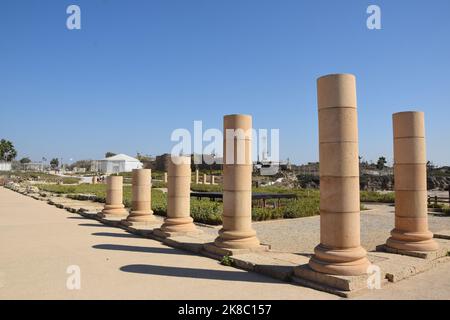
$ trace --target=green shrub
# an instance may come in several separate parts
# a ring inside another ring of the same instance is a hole
[[[97,196],[106,197],[106,184],[94,184],[96,185],[91,184],[67,185],[59,185],[41,184],[37,186],[40,190],[45,191],[51,192],[59,194],[93,194]],[[126,185],[124,189],[128,187]]]
[[[165,194],[160,190],[152,190],[152,209],[155,214],[163,216],[166,216],[167,208],[167,199],[166,194]]]
[[[51,183],[76,184],[81,180],[79,178],[71,177],[63,177],[42,172],[23,171],[14,171],[10,172],[5,172],[1,174],[9,178],[14,177],[21,180],[31,180],[44,182]]]
[[[446,214],[450,214],[450,206],[445,206],[442,208],[442,212]]]
[[[283,209],[281,208],[264,208],[254,207],[256,208],[252,208],[252,220],[255,221],[263,221],[268,220],[279,219],[283,218]]]
[[[164,172],[166,171],[160,171],[152,170],[152,179],[161,180],[165,179],[164,178]]]
[[[164,172],[162,171],[155,171],[157,172],[152,171],[152,188],[166,188],[167,186],[168,185],[164,182],[159,180],[163,180]],[[123,172],[118,174],[119,176],[123,176],[124,181],[123,179],[124,184],[131,184],[132,182],[132,172]]]
[[[221,202],[216,202],[208,200],[201,200],[191,199],[191,215],[194,221],[214,225],[220,225],[222,222],[222,215],[223,207]]]
[[[360,192],[361,198],[361,202],[371,202],[390,203],[394,203],[395,201],[395,194],[396,193],[392,192],[383,193],[375,191],[362,191]]]
[[[165,183],[162,181],[152,181],[152,188],[167,188],[167,183]]]
[[[233,258],[231,256],[227,255],[225,256],[223,256],[220,262],[222,265],[227,266],[233,266],[234,262]]]
[[[320,214],[319,203],[319,197],[304,197],[295,200],[287,201],[286,205],[283,209],[284,212],[283,215],[284,218],[294,218],[307,217],[316,215]]]
[[[63,177],[62,179],[62,183],[65,184],[75,184],[79,183],[80,179],[79,178],[69,177]]]
[[[291,189],[283,187],[273,186],[269,186],[265,187],[257,187],[259,188],[253,187],[252,190],[253,192],[258,193],[264,193],[283,194],[290,193],[290,194],[299,192],[300,190],[304,190],[302,189]]]
[[[208,184],[210,185],[200,184],[191,184],[191,190],[197,192],[221,192],[223,189],[221,185],[214,185]]]
[[[122,172],[117,174],[117,175],[121,176],[125,178],[132,178],[132,172]]]

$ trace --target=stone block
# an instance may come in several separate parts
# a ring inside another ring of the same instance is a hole
[[[243,249],[236,249],[224,248],[216,246],[214,243],[207,243],[203,246],[205,250],[218,256],[234,256],[248,253],[257,252],[262,252],[267,251],[271,248],[269,247],[271,246],[262,244],[256,247]]]

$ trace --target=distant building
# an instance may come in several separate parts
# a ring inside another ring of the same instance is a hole
[[[26,163],[22,164],[22,169],[28,171],[44,171],[44,165],[43,163],[31,162],[30,163]]]
[[[191,155],[191,169],[193,170],[197,169],[202,170],[222,170],[223,157],[216,157],[215,155],[199,154],[195,155]],[[161,155],[156,156],[154,160],[150,163],[145,167],[157,171],[168,171],[168,165],[171,160],[171,154],[166,153]]]
[[[0,161],[0,171],[11,171],[12,167],[11,166],[11,162]]]
[[[223,157],[220,157],[214,154],[192,154],[191,157],[192,170],[198,169],[201,170],[222,170],[223,162]]]
[[[168,169],[168,164],[171,159],[171,154],[170,154],[167,153],[162,155],[156,156],[154,163],[153,169],[159,171],[167,171]]]
[[[123,154],[117,154],[117,155],[99,160],[92,161],[91,171],[94,171],[108,174],[115,173],[126,172],[130,172],[134,169],[139,169],[143,168],[143,164],[137,159],[127,155]]]
[[[84,173],[86,172],[86,168],[74,167],[72,171],[75,173]]]
[[[268,176],[277,174],[280,171],[292,170],[292,166],[289,160],[285,161],[269,161],[265,160],[267,161],[259,161],[253,162],[253,170],[257,172],[262,176]]]

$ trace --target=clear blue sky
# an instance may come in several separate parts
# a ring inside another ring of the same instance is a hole
[[[353,73],[357,76],[359,109],[360,153],[365,159],[376,160],[381,154],[392,160],[392,113],[407,110],[420,110],[426,113],[428,158],[438,164],[450,164],[450,0],[397,0],[393,1],[335,0],[188,0],[110,1],[104,0],[38,1],[2,0],[0,6],[0,137],[12,140],[19,152],[19,157],[28,156],[34,159],[63,157],[64,161],[103,157],[106,150],[134,155],[138,152],[154,155],[169,151],[174,143],[170,141],[170,133],[177,128],[192,129],[194,120],[203,120],[205,127],[221,128],[223,114],[246,113],[253,115],[255,128],[280,128],[280,156],[298,162],[316,161],[318,157],[316,78],[327,73]],[[82,30],[66,29],[66,7],[74,3],[81,7]],[[367,30],[367,7],[371,4],[380,5],[382,13],[382,30]]]

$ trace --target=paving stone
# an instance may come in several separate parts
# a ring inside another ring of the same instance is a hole
[[[124,217],[105,217],[98,214],[97,214],[99,221],[107,225],[112,226],[120,227],[120,224]]]
[[[179,235],[163,238],[163,243],[176,248],[184,249],[191,252],[200,253],[202,252],[204,244],[214,239],[202,237],[199,233],[196,235]]]
[[[268,252],[255,252],[236,255],[232,257],[233,265],[246,270],[253,271],[267,275],[274,278],[286,281],[290,281],[290,278],[293,274],[293,269],[301,264],[307,263],[308,258],[300,255],[266,251]]]
[[[436,240],[440,245],[439,250],[435,251],[428,252],[424,251],[410,251],[402,250],[391,248],[385,245],[385,244],[377,246],[376,250],[378,251],[387,252],[395,254],[404,255],[430,260],[438,259],[438,258],[446,256],[450,250],[450,244],[446,241],[442,241]]]
[[[425,259],[411,256],[395,254],[384,252],[380,252],[376,254],[386,258],[386,259],[375,264],[379,266],[382,272],[387,279],[391,282],[397,282],[401,280],[405,279],[430,269],[441,263],[450,261],[450,257],[446,256],[435,259]]]
[[[131,233],[139,235],[146,237],[150,237],[153,233],[155,229],[159,228],[162,222],[156,221],[153,223],[149,223],[143,224],[135,223],[131,224],[127,221],[123,219],[120,223],[120,227],[125,230]]]
[[[211,243],[207,243],[204,245],[204,249],[209,252],[215,255],[222,256],[232,256],[239,255],[247,253],[256,252],[267,251],[271,248],[267,245],[263,244],[255,248],[247,249],[233,249],[223,248],[217,247],[212,241]]]
[[[444,230],[437,232],[434,234],[434,238],[447,239],[449,239],[450,241],[450,230]]]
[[[171,232],[163,231],[161,228],[160,230],[161,224],[154,230],[154,234],[162,238],[170,238],[182,236],[192,236],[194,237],[203,233],[203,231],[199,229],[193,232]]]
[[[295,268],[294,271],[295,276],[301,279],[306,280],[336,289],[343,291],[355,291],[367,288],[367,282],[370,275],[350,276],[330,275],[317,272],[310,268],[308,264],[304,264]]]

